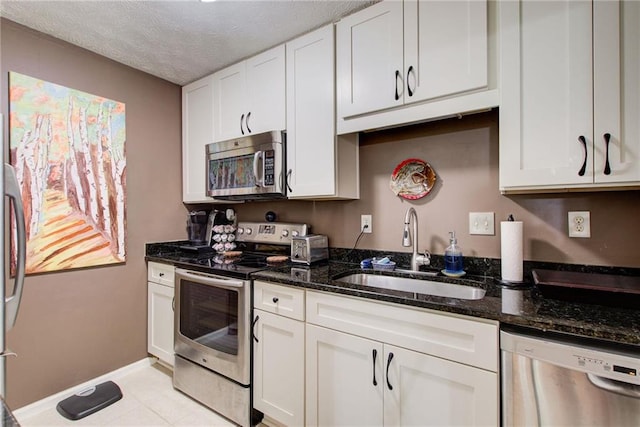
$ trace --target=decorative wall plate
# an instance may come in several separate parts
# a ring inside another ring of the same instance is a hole
[[[410,158],[405,160],[396,166],[391,176],[390,185],[391,190],[398,196],[410,200],[415,200],[426,196],[432,189],[437,179],[435,172],[430,165],[422,160],[414,158]]]

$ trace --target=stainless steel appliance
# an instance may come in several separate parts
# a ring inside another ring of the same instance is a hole
[[[518,333],[501,331],[503,418],[503,425],[558,426],[638,426],[640,418],[640,358],[637,350],[630,351],[618,348],[608,348],[575,340],[530,336]]]
[[[309,265],[315,262],[328,259],[328,238],[324,235],[309,235],[305,236],[297,236],[292,238],[291,247],[291,262],[303,263]]]
[[[190,260],[191,264],[197,265],[201,271],[175,269],[176,298],[174,344],[176,355],[173,378],[175,387],[240,425],[248,427],[251,423],[251,316],[252,285],[250,274],[268,268],[267,257],[274,254],[289,253],[292,236],[305,235],[309,227],[305,224],[263,223],[239,222],[236,240],[240,255],[231,257],[221,254]]]
[[[4,195],[11,200],[15,218],[16,246],[16,255],[15,280],[11,296],[6,296],[4,279],[0,288],[0,396],[6,399],[6,356],[13,354],[6,348],[6,332],[14,326],[17,316],[22,295],[25,273],[26,251],[26,245],[25,222],[21,198],[21,190],[12,165],[4,164],[3,174],[0,174],[0,185],[2,186]],[[4,260],[4,227],[0,227],[0,259]],[[7,278],[4,262],[0,262],[0,277]],[[3,202],[0,206],[0,213],[3,219],[7,213],[3,210],[5,205]],[[0,114],[0,124],[3,118]],[[0,134],[0,141],[3,135]]]
[[[174,347],[176,354],[173,379],[174,386],[242,426],[250,426],[251,393],[250,386],[250,333],[251,288],[249,280],[236,279],[215,275],[176,269],[176,297]]]
[[[206,148],[206,155],[207,195],[218,199],[233,200],[273,199],[286,197],[286,183],[285,168],[286,164],[285,135],[284,131],[273,131],[225,141],[208,144]]]

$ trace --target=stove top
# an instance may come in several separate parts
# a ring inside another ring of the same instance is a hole
[[[305,224],[277,223],[239,222],[235,238],[237,245],[236,251],[241,254],[232,257],[214,252],[205,253],[199,252],[184,252],[184,256],[180,256],[176,261],[182,263],[206,268],[207,271],[213,274],[248,279],[250,274],[258,271],[290,265],[290,261],[275,263],[267,263],[268,256],[282,255],[289,256],[291,252],[290,245],[293,236],[304,236],[308,234],[309,227]]]
[[[263,253],[243,252],[241,256],[235,257],[227,257],[221,254],[209,254],[209,256],[190,256],[180,257],[177,261],[183,263],[207,268],[210,273],[233,277],[248,278],[251,273],[271,268],[276,268],[288,265],[290,261],[275,263],[267,263],[266,258],[277,253]]]

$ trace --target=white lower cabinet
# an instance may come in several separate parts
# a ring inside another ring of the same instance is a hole
[[[486,322],[460,317],[309,291],[307,295],[306,320],[306,426],[406,426],[410,425],[467,426],[499,426],[499,381],[497,369],[498,355],[497,337],[498,327],[496,322]],[[466,354],[464,363],[425,353],[430,346],[436,354]],[[473,364],[485,366],[490,369],[479,369]]]
[[[384,425],[389,426],[495,426],[499,424],[498,413],[498,379],[497,374],[421,353],[385,344],[383,361],[385,365]]]
[[[299,426],[499,426],[498,322],[378,302],[256,281],[254,285],[254,407],[265,414],[265,423]]]
[[[305,333],[304,322],[296,319],[304,319],[304,290],[257,281],[254,285],[254,341],[253,404],[254,408],[264,413],[266,418],[265,423],[270,425],[270,420],[289,426],[304,426],[304,368],[305,358],[304,347]]]
[[[306,377],[307,426],[379,426],[383,424],[383,378],[380,374],[382,370],[382,344],[366,339],[325,328],[307,324],[306,351],[307,358]],[[374,362],[374,352],[378,353]]]
[[[159,360],[170,366],[174,366],[174,344],[173,340],[174,326],[174,311],[173,307],[174,297],[174,266],[151,262],[148,263],[148,353],[158,357]]]

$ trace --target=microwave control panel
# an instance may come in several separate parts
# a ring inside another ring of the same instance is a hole
[[[266,150],[264,153],[264,186],[273,186],[275,183],[275,150]]]

